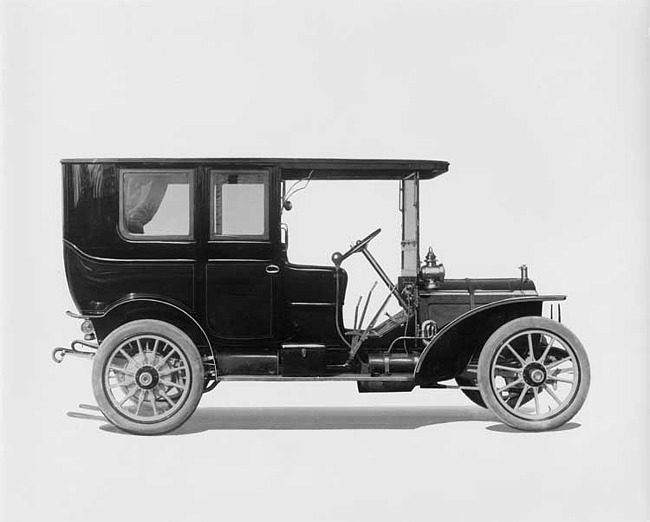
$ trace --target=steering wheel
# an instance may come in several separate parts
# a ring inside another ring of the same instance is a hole
[[[343,260],[352,255],[360,251],[367,246],[368,243],[381,232],[381,228],[378,228],[363,239],[359,240],[347,251],[343,254],[336,252],[332,255],[332,260],[336,266],[340,265]]]

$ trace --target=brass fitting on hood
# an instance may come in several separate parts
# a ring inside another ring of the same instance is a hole
[[[438,262],[436,257],[431,247],[430,246],[420,271],[420,276],[425,288],[429,290],[437,288],[442,281],[443,283],[445,276],[445,269],[443,264]]]

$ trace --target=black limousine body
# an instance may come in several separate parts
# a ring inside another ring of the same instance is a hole
[[[178,428],[191,416],[204,393],[222,381],[355,380],[360,392],[393,392],[424,388],[458,388],[477,405],[490,408],[505,424],[524,430],[556,429],[575,415],[585,400],[590,380],[589,362],[581,342],[561,322],[559,301],[566,299],[561,295],[539,295],[524,265],[518,277],[499,279],[449,279],[430,247],[421,260],[419,184],[447,172],[447,161],[296,159],[63,159],[63,250],[67,281],[77,312],[67,312],[82,321],[83,340],[74,341],[69,348],[56,348],[52,356],[59,363],[67,354],[93,358],[92,385],[98,404],[107,419],[123,430],[139,434],[159,434]],[[314,180],[349,180],[394,180],[399,192],[402,221],[401,272],[395,279],[386,274],[368,247],[380,228],[353,244],[349,250],[332,254],[332,266],[302,266],[289,261],[289,232],[281,217],[292,207],[291,196]],[[348,276],[343,267],[347,257],[362,254],[387,288],[387,295],[377,312],[367,315],[369,299],[356,301],[354,325],[344,325],[343,312]],[[557,319],[542,317],[543,302],[550,302]],[[400,303],[397,314],[384,313],[390,300]]]

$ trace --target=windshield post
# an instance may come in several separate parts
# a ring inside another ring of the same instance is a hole
[[[417,277],[420,265],[419,246],[419,172],[414,172],[400,181],[400,210],[402,214],[401,268],[401,277]]]

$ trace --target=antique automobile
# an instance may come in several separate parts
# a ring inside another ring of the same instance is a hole
[[[447,172],[447,161],[298,159],[63,159],[63,250],[67,281],[77,312],[67,314],[80,320],[83,337],[68,348],[55,348],[51,356],[59,363],[67,354],[93,359],[92,387],[103,416],[120,429],[137,434],[161,434],[180,427],[193,413],[203,394],[223,381],[356,381],[359,392],[407,392],[416,388],[458,388],[475,404],[491,409],[500,421],[516,429],[537,431],[558,428],[574,416],[583,405],[590,384],[590,369],[585,350],[575,335],[561,323],[560,305],[564,295],[539,295],[524,265],[512,279],[445,279],[445,269],[429,247],[421,260],[419,205],[419,184]],[[399,193],[402,226],[400,275],[392,280],[370,251],[371,241],[381,232],[378,228],[343,252],[331,254],[332,266],[308,266],[291,263],[288,250],[289,232],[281,217],[293,206],[290,197],[312,180],[394,180]],[[355,254],[363,255],[386,287],[387,298],[369,315],[368,300],[354,300],[354,325],[344,325],[343,312],[348,276],[342,265]],[[544,302],[549,303],[551,317],[542,317]],[[386,313],[389,300],[398,312]]]

